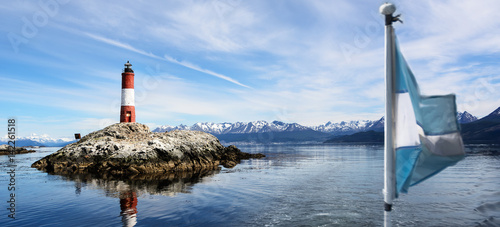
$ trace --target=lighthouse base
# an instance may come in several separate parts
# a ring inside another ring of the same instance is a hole
[[[135,110],[135,106],[121,106],[120,117],[120,123],[125,122],[136,122]]]

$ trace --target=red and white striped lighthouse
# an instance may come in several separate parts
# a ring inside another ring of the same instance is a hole
[[[132,65],[127,60],[124,70],[122,74],[122,86],[121,101],[120,122],[135,122],[136,120],[135,112],[134,91],[134,72],[131,67]]]

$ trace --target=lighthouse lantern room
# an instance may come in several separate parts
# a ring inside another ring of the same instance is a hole
[[[122,74],[122,86],[121,101],[120,122],[135,122],[136,120],[135,112],[134,91],[134,72],[131,67],[131,65],[128,60]]]

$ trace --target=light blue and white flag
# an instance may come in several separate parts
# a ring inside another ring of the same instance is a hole
[[[396,198],[400,192],[407,193],[409,187],[419,183],[429,178],[451,165],[453,165],[462,159],[465,154],[459,126],[456,115],[456,110],[455,95],[451,94],[442,96],[425,96],[421,95],[414,76],[401,53],[396,38],[395,61],[396,68],[395,83],[395,115],[394,119],[395,123],[394,140],[396,152]]]

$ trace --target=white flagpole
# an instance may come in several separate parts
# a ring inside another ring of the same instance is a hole
[[[392,220],[391,213],[393,212],[385,211],[384,212],[384,227],[392,227]]]
[[[394,132],[394,122],[393,118],[394,114],[394,96],[395,60],[394,31],[393,30],[392,23],[396,18],[391,15],[395,12],[396,8],[392,3],[384,3],[379,9],[381,14],[385,15],[385,46],[386,52],[385,69],[386,75],[385,79],[386,83],[386,107],[385,118],[384,159],[384,188],[383,192],[384,196],[384,211],[391,211],[393,200],[395,196],[395,160],[394,137],[393,130]]]

